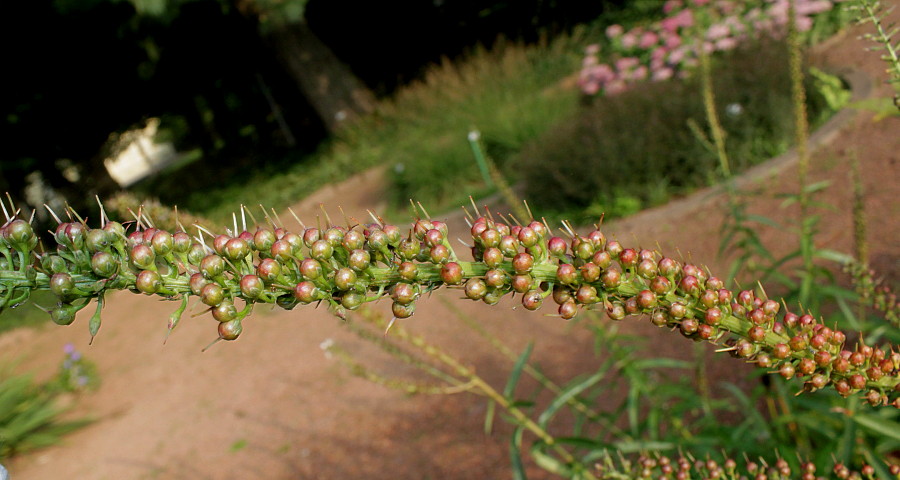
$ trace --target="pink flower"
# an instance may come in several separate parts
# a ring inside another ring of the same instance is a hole
[[[586,82],[581,82],[582,92],[588,95],[595,95],[599,92],[600,88],[599,82],[593,81],[588,81]]]
[[[664,19],[660,21],[660,26],[665,32],[674,33],[680,28],[687,28],[693,25],[693,16],[691,10],[681,10],[675,15]]]
[[[655,45],[659,42],[659,37],[656,33],[652,32],[646,32],[640,37],[639,47],[644,49],[648,49]]]
[[[711,25],[707,31],[706,38],[709,40],[717,40],[729,36],[731,32],[730,28],[726,25],[721,23]]]
[[[669,35],[665,38],[664,43],[665,47],[670,50],[679,47],[682,43],[681,37],[677,35]]]
[[[719,51],[725,51],[734,49],[738,43],[736,39],[732,37],[727,37],[717,40],[715,43],[715,49]]]
[[[669,54],[668,61],[671,64],[676,65],[682,62],[685,58],[688,50],[687,47],[681,47],[674,50]]]
[[[796,26],[797,30],[802,32],[810,30],[812,26],[813,21],[811,17],[805,16],[798,16],[796,19]]]
[[[614,79],[616,75],[610,66],[606,64],[601,64],[594,67],[588,71],[590,76],[596,79],[600,84],[604,84]]]
[[[664,59],[668,52],[664,47],[658,47],[651,52],[651,60],[655,61]]]
[[[626,90],[627,86],[624,80],[618,79],[612,82],[607,85],[605,90],[608,95],[614,95],[622,92]]]
[[[629,70],[638,66],[640,63],[639,59],[635,57],[625,57],[617,60],[615,65],[617,71],[622,72]]]
[[[638,42],[638,38],[632,31],[624,34],[621,38],[622,46],[627,49],[630,49],[636,46]]]
[[[632,71],[630,77],[634,80],[642,80],[647,78],[648,74],[648,70],[646,66],[640,65]]]
[[[827,0],[810,0],[812,1],[797,2],[796,7],[797,16],[806,15],[813,15],[827,11],[832,9],[833,6],[831,1]]]
[[[585,49],[585,54],[588,56],[593,56],[597,55],[600,51],[600,45],[598,44],[590,44],[592,45],[588,45]]]
[[[668,14],[675,10],[684,6],[680,0],[668,0],[663,6],[663,13]]]
[[[618,24],[614,24],[607,27],[605,33],[608,38],[612,39],[616,38],[620,36],[624,33],[624,28]]]
[[[673,69],[669,67],[665,67],[654,71],[651,79],[654,81],[662,81],[667,80],[673,77],[674,73]]]

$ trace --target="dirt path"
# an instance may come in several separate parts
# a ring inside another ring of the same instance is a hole
[[[8,466],[14,480],[73,478],[89,480],[114,479],[438,479],[509,478],[506,426],[502,426],[490,437],[481,433],[486,403],[470,395],[410,397],[356,378],[321,352],[320,345],[327,338],[339,343],[381,372],[403,374],[409,371],[377,355],[323,310],[309,308],[253,314],[240,340],[200,353],[200,349],[216,336],[214,321],[206,316],[185,320],[165,347],[162,343],[167,317],[175,305],[132,294],[117,294],[109,301],[102,330],[93,345],[89,347],[85,314],[73,326],[14,331],[0,338],[0,360],[21,359],[21,367],[50,376],[61,359],[63,345],[70,341],[97,365],[104,385],[96,392],[79,398],[76,410],[99,419],[96,423],[67,438],[65,444],[16,459]],[[825,214],[819,243],[847,252],[852,247],[848,158],[859,157],[864,172],[872,256],[877,268],[897,280],[900,227],[898,215],[900,188],[900,120],[893,118],[873,124],[868,113],[858,113],[830,144],[815,153],[812,181],[832,179],[827,199],[839,209]],[[679,252],[720,272],[724,262],[716,261],[722,197],[702,191],[688,204],[657,209],[606,226],[611,235],[630,245],[659,246],[665,252]],[[493,308],[457,300],[453,304],[478,317],[484,327],[503,337],[518,352],[530,341],[536,340],[534,357],[551,376],[564,381],[596,364],[589,335],[554,318],[512,309],[513,301]],[[500,387],[511,366],[452,318],[444,304],[436,298],[420,302],[416,316],[405,324],[469,362]],[[358,217],[385,199],[377,170],[335,186],[330,186],[293,208],[311,220],[320,202]],[[855,28],[820,55],[823,62],[859,70],[874,79],[881,79],[885,66],[855,38],[864,30]],[[683,341],[642,321],[622,324],[627,330],[647,337],[656,354],[689,355]],[[759,185],[770,192],[794,191],[795,167],[789,164],[779,173]],[[770,229],[762,232],[777,251],[791,248],[792,237]],[[782,215],[776,200],[756,199],[752,210],[771,216]],[[716,361],[714,376],[733,380],[737,361]],[[451,231],[462,232],[459,217],[450,218]],[[877,83],[876,93],[886,96],[890,90]],[[531,466],[532,478],[547,477]],[[438,294],[453,299],[458,293]]]

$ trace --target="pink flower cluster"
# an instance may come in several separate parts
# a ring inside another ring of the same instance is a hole
[[[600,43],[587,46],[579,80],[580,89],[587,95],[616,94],[626,90],[629,84],[644,80],[661,81],[677,76],[685,76],[690,69],[698,64],[699,48],[708,53],[733,49],[748,38],[766,35],[777,37],[784,34],[788,20],[788,0],[667,0],[663,5],[664,19],[649,25],[636,27],[627,31],[620,25],[611,25],[605,31],[611,53],[601,62],[601,47]],[[796,24],[799,31],[808,31],[812,26],[813,16],[832,9],[838,0],[795,0]]]

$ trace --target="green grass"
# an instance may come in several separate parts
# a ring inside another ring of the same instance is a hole
[[[533,45],[499,42],[491,51],[479,47],[459,62],[446,61],[426,71],[421,80],[402,89],[390,99],[382,101],[375,112],[347,126],[312,155],[292,154],[281,157],[263,154],[253,158],[245,158],[234,165],[217,166],[216,177],[228,179],[209,186],[208,173],[198,169],[168,171],[136,187],[137,194],[155,197],[218,223],[230,223],[231,214],[241,203],[251,205],[262,204],[279,210],[329,184],[376,165],[388,165],[392,208],[404,208],[412,197],[434,210],[456,208],[468,195],[488,192],[475,165],[466,137],[472,128],[479,129],[488,154],[501,166],[512,160],[527,143],[537,138],[558,121],[572,114],[578,108],[578,91],[572,86],[565,88],[560,83],[577,73],[584,43],[583,33],[576,33]]]

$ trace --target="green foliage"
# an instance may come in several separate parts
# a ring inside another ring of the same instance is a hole
[[[580,60],[581,36],[576,33],[532,46],[502,42],[490,50],[478,47],[462,61],[446,61],[426,72],[422,80],[404,88],[391,99],[382,102],[375,113],[347,126],[315,154],[278,160],[266,158],[257,158],[252,169],[244,167],[239,183],[221,185],[217,188],[186,194],[180,207],[220,223],[228,223],[234,205],[241,203],[248,205],[262,204],[281,209],[319,189],[324,184],[336,182],[374,165],[386,165],[390,172],[390,199],[395,208],[404,208],[412,197],[435,210],[461,204],[474,192],[487,192],[465,137],[472,128],[478,128],[487,154],[503,169],[525,144],[537,138],[549,127],[573,112],[577,106],[577,94],[573,89],[561,87],[558,81],[576,70]]]
[[[90,423],[86,419],[73,420],[64,420],[60,418],[66,410],[58,405],[58,398],[61,392],[53,382],[37,384],[30,375],[11,375],[7,367],[0,372],[0,460],[31,450],[58,444],[64,436]]]
[[[569,214],[580,212],[573,220],[596,219],[597,206],[608,208],[607,215],[630,212],[633,208],[644,208],[665,202],[670,198],[717,181],[719,164],[714,149],[698,140],[692,125],[702,122],[705,115],[697,79],[688,81],[671,81],[645,84],[618,95],[600,98],[526,148],[521,163],[521,170],[531,204]],[[728,153],[734,170],[742,170],[784,151],[791,142],[792,123],[788,73],[785,67],[785,47],[781,44],[761,43],[732,52],[714,65],[714,84],[720,118],[727,135]],[[809,108],[819,117],[826,109],[826,99],[812,91]],[[626,199],[631,208],[617,208]]]
[[[6,308],[0,311],[0,333],[23,327],[37,327],[46,325],[46,313],[42,311],[30,304],[25,304],[12,308]],[[55,301],[55,297],[49,292],[33,292],[29,303],[46,304]]]
[[[816,92],[822,97],[830,111],[837,111],[846,106],[852,96],[850,91],[839,77],[830,74],[814,67],[809,67],[809,74],[813,80],[813,86]],[[821,113],[828,113],[827,111]]]

